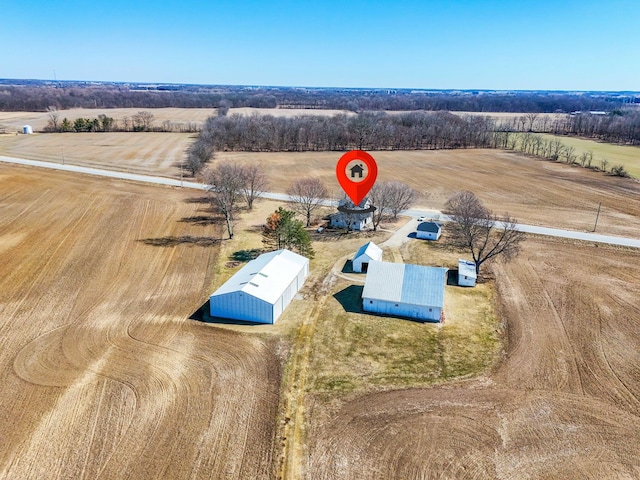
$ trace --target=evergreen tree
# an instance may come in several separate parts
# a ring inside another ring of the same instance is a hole
[[[266,249],[272,250],[276,250],[284,248],[292,250],[309,258],[313,258],[314,254],[309,233],[304,227],[303,223],[295,218],[295,212],[284,209],[280,206],[279,209],[267,217],[265,225],[263,227],[263,243]]]

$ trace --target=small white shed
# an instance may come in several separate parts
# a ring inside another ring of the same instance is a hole
[[[309,273],[309,262],[307,258],[287,250],[283,249],[277,251],[266,253],[249,262],[210,296],[210,313],[211,317],[217,317],[268,324],[274,324],[303,285]]]
[[[477,277],[476,269],[476,265],[474,262],[461,259],[459,259],[458,268],[458,286],[467,286],[471,287],[475,286],[476,281]]]
[[[429,267],[416,265],[374,261],[370,264],[362,296],[364,311],[369,312],[410,318],[425,321],[441,321],[444,302],[444,294],[447,268]]]
[[[358,249],[352,261],[353,271],[360,273],[367,273],[368,269],[369,263],[373,261],[382,261],[382,249],[372,242],[369,242]]]
[[[416,237],[420,239],[437,240],[441,237],[441,225],[435,222],[428,221],[420,223],[417,228]]]
[[[32,134],[33,132],[32,126],[28,125],[24,125],[22,128],[23,134]]]

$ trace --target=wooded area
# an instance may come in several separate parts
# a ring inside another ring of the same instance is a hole
[[[201,108],[234,107],[332,109],[356,111],[374,110],[378,111],[419,110],[436,111],[505,112],[568,113],[576,111],[614,110],[627,104],[640,103],[640,96],[632,92],[577,92],[434,90],[266,87],[174,84],[162,85],[92,82],[17,80],[0,80],[0,111],[44,111],[51,106],[61,110],[76,108],[160,108],[164,107]]]

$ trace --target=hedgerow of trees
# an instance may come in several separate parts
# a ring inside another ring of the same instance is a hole
[[[445,112],[414,112],[395,114],[365,112],[354,116],[338,115],[332,117],[322,116],[278,117],[267,115],[242,116],[238,115],[211,117],[207,119],[200,135],[216,151],[243,151],[258,152],[281,151],[343,151],[353,149],[376,150],[399,150],[492,147],[494,123],[490,118],[481,116],[460,116]]]
[[[510,136],[509,146],[502,147],[522,152],[526,154],[551,161],[555,161],[603,172],[611,175],[628,178],[629,174],[623,165],[613,165],[609,167],[609,160],[605,158],[596,159],[592,151],[583,152],[578,155],[574,147],[563,144],[561,140],[556,138],[546,138],[537,134],[524,133]]]

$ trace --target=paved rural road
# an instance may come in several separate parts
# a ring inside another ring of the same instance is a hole
[[[206,185],[200,183],[178,180],[170,178],[143,175],[71,165],[67,165],[12,157],[0,156],[0,162],[39,167],[93,175],[140,182],[202,190],[206,190]],[[522,231],[528,233],[616,245],[640,248],[640,239],[610,236],[591,233],[520,224],[516,227]],[[448,217],[436,211],[410,209],[402,213],[406,215],[416,217],[436,218],[440,221],[449,221]],[[266,192],[262,197],[282,201],[289,201],[289,197],[284,194]],[[329,206],[336,205],[333,201],[324,201],[325,205]]]

